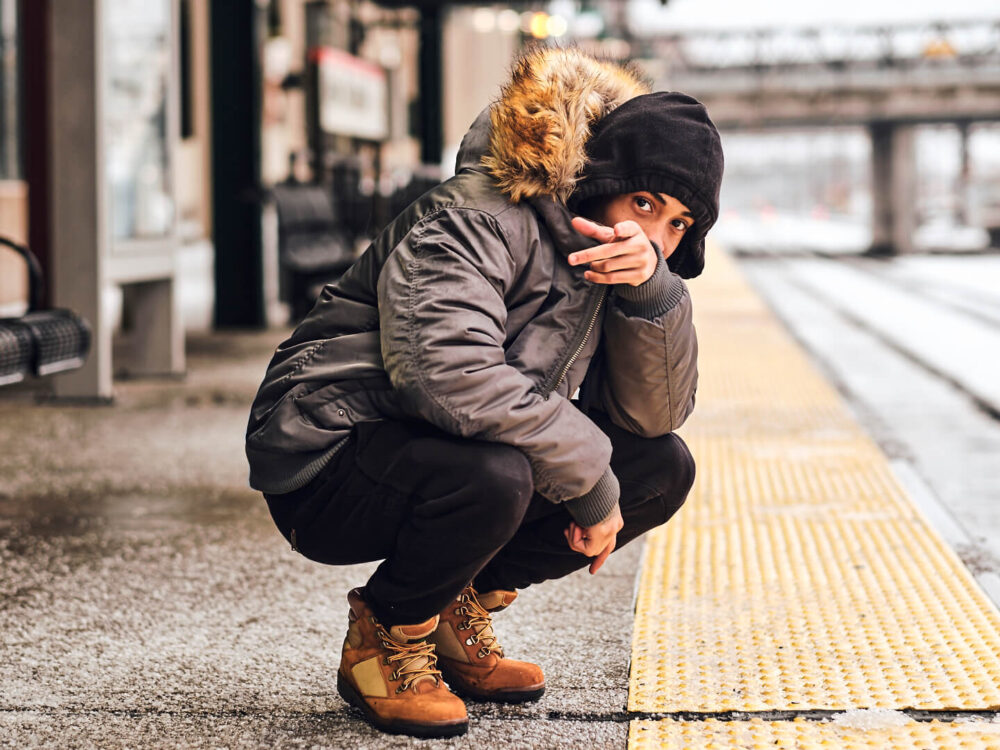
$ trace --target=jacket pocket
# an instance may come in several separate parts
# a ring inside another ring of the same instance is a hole
[[[384,394],[378,398],[383,380],[388,387],[383,377],[356,381],[344,381],[328,385],[296,399],[296,406],[303,416],[319,428],[336,431],[348,430],[356,423],[378,419],[392,415],[383,414]]]

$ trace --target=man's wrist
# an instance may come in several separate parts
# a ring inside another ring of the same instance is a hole
[[[564,506],[579,526],[586,528],[600,523],[608,518],[617,506],[620,494],[620,486],[616,477],[609,467],[590,491],[579,497],[566,501]]]
[[[683,297],[686,287],[683,281],[670,271],[665,260],[658,254],[657,266],[649,279],[637,286],[624,284],[617,286],[615,291],[620,308],[627,316],[653,319],[664,314],[677,305]]]

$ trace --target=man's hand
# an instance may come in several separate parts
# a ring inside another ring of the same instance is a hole
[[[638,286],[650,278],[655,270],[658,262],[657,252],[638,223],[631,220],[622,221],[610,228],[581,217],[573,217],[572,224],[577,231],[604,244],[571,254],[568,258],[570,265],[590,264],[584,275],[586,279],[594,283],[605,284],[627,284]]]
[[[624,524],[619,506],[616,505],[611,515],[603,521],[593,526],[583,528],[574,522],[570,522],[564,533],[570,548],[589,557],[595,558],[588,569],[591,574],[595,574],[615,548],[617,533],[623,528]]]

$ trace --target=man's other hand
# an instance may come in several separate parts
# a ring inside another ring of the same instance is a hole
[[[575,522],[571,522],[564,531],[569,547],[575,551],[594,559],[589,568],[590,574],[595,574],[615,548],[617,534],[625,525],[618,505],[616,505],[610,516],[598,524],[588,527],[581,527]]]
[[[638,286],[650,278],[656,269],[658,260],[657,252],[638,223],[630,220],[620,222],[611,227],[605,226],[581,217],[573,217],[572,224],[577,231],[604,244],[572,253],[568,259],[571,266],[588,264],[589,268],[584,274],[585,278],[593,283],[606,284],[627,284]]]

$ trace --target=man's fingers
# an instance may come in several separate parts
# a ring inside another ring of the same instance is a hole
[[[588,549],[590,540],[584,540],[584,529],[574,522],[571,522],[564,530],[564,536],[566,537],[568,545],[572,550],[582,554],[590,556],[592,554]]]
[[[615,229],[606,226],[582,217],[577,216],[571,220],[572,226],[579,232],[590,238],[603,242],[611,242],[615,237]]]
[[[625,220],[614,225],[613,230],[615,238],[619,240],[630,238],[642,232],[641,228],[637,222],[630,220]]]
[[[645,267],[647,262],[644,257],[633,254],[626,254],[611,258],[592,262],[589,267],[589,270],[599,273],[608,273],[616,271],[631,270],[639,270]]]
[[[614,538],[600,553],[593,561],[589,567],[589,571],[591,575],[596,573],[608,558],[614,549],[616,540]]]
[[[626,255],[635,254],[635,249],[629,245],[622,242],[599,245],[595,247],[573,253],[568,258],[568,262],[573,266],[596,262]]]

